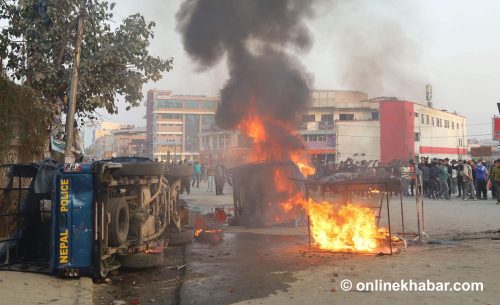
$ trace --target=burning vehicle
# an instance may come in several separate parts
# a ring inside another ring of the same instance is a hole
[[[235,215],[243,225],[266,226],[287,223],[307,218],[310,223],[311,235],[321,249],[358,252],[375,252],[383,239],[387,239],[387,231],[378,227],[377,216],[374,211],[351,202],[339,207],[330,202],[317,202],[308,196],[304,180],[316,172],[302,139],[297,132],[300,113],[307,108],[311,95],[310,85],[312,81],[310,76],[294,54],[309,50],[312,43],[308,28],[304,21],[313,15],[313,1],[279,1],[257,0],[248,5],[235,5],[235,1],[227,0],[218,2],[196,1],[185,1],[177,15],[177,30],[181,33],[185,50],[201,70],[210,68],[226,58],[230,77],[220,93],[221,102],[216,113],[216,124],[221,129],[236,130],[252,142],[238,166],[226,166],[233,175]]]

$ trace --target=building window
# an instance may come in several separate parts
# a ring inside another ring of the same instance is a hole
[[[201,102],[200,102],[203,109],[215,110],[216,108],[216,102],[214,101],[203,101]]]
[[[197,109],[199,108],[199,104],[198,101],[185,101],[185,108],[190,109]]]
[[[217,135],[213,135],[212,138],[213,149],[216,150],[218,149],[218,146]]]
[[[302,115],[302,122],[315,122],[315,115],[313,114],[311,115]]]
[[[322,114],[321,117],[321,121],[324,122],[333,122],[333,114]]]
[[[212,130],[215,126],[215,115],[207,114],[209,115],[201,115],[201,130],[202,132],[206,132]]]
[[[377,111],[373,111],[375,112],[371,112],[371,119],[374,120],[379,120],[379,112]]]
[[[354,119],[354,114],[340,114],[339,116],[339,120],[342,121],[353,121]]]
[[[326,135],[318,135],[318,141],[325,142],[326,140]]]
[[[429,125],[429,115],[426,115],[426,125]]]
[[[432,122],[432,126],[436,126],[435,125],[434,117],[431,118]]]
[[[452,120],[451,124],[451,128],[454,129],[455,129],[455,124]]]
[[[157,120],[180,120],[182,119],[182,115],[180,114],[158,114]]]
[[[200,131],[200,120],[201,116],[199,115],[190,114],[185,116],[185,131],[184,135],[185,139],[185,147],[186,151],[193,152],[199,151],[199,137],[198,135]]]
[[[420,134],[417,132],[414,133],[414,138],[415,142],[420,142]]]
[[[317,136],[318,135],[309,135],[308,138],[310,142],[313,142],[318,141]]]
[[[419,113],[416,112],[414,113],[416,118],[420,117],[419,116]]]
[[[226,135],[222,134],[220,135],[219,136],[219,149],[224,149],[225,147],[226,142],[225,140],[225,136]]]
[[[421,124],[424,124],[425,123],[424,116],[425,115],[421,115]]]
[[[183,108],[183,104],[181,101],[169,100],[158,100],[157,103],[157,108],[163,108],[178,109]]]

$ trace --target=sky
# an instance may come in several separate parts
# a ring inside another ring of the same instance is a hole
[[[360,90],[369,94],[369,98],[381,96],[392,96],[425,104],[425,84],[432,84],[434,108],[454,111],[467,117],[469,136],[484,139],[491,138],[491,118],[499,113],[496,103],[500,101],[500,20],[497,15],[500,10],[500,2],[492,0],[467,1],[463,0],[336,0],[317,0],[315,6],[315,16],[305,21],[310,30],[314,43],[307,53],[298,55],[311,76],[313,88],[326,89]],[[178,0],[119,0],[115,8],[115,22],[139,11],[147,20],[156,21],[155,35],[150,48],[151,54],[165,58],[174,57],[174,70],[164,73],[162,81],[144,86],[144,94],[150,88],[171,89],[177,94],[192,94],[217,95],[227,79],[227,68],[223,61],[209,71],[200,71],[184,51],[180,35],[176,30],[175,15],[182,1]],[[127,112],[125,103],[120,102],[118,115],[110,115],[101,110],[104,119],[140,126],[145,125],[145,109],[143,105]]]

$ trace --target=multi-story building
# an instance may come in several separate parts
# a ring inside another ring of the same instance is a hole
[[[364,94],[360,92],[351,93],[354,100],[342,100],[336,97],[337,91],[321,91],[313,93],[312,107],[303,115],[303,123],[307,128],[300,131],[313,154],[315,147],[320,147],[328,153],[322,157],[332,160],[344,160],[348,158],[356,160],[379,160],[385,163],[395,159],[412,159],[418,156],[461,158],[467,154],[466,143],[467,136],[466,123],[466,118],[455,113],[451,113],[445,110],[439,110],[419,103],[401,100],[393,97],[384,97],[354,101],[357,98],[362,98]],[[325,96],[322,101],[318,101],[318,94]]]
[[[299,128],[299,132],[303,137],[309,153],[320,157],[326,160],[335,160],[337,149],[337,137],[336,122],[350,118],[350,116],[345,114],[339,115],[340,111],[347,111],[355,109],[359,110],[358,120],[362,119],[367,121],[372,118],[370,109],[360,109],[358,103],[368,98],[367,94],[359,91],[337,90],[314,90],[312,94],[310,107],[302,115],[302,123]],[[362,107],[367,107],[363,104]]]
[[[96,130],[95,135],[96,135],[95,140],[92,146],[92,150],[95,158],[101,159],[105,159],[118,156],[144,156],[146,149],[146,129],[143,127],[137,128],[133,125],[122,125],[116,124],[110,125],[105,128]],[[110,128],[111,125],[114,128]]]
[[[315,90],[312,94],[310,108],[302,114],[302,121],[299,127],[299,133],[304,139],[309,154],[314,155],[324,160],[341,161],[350,158],[356,160],[379,160],[385,163],[397,159],[404,160],[413,159],[418,156],[445,157],[460,159],[467,155],[467,140],[466,118],[455,113],[451,113],[445,110],[439,110],[419,103],[401,100],[391,97],[384,97],[369,99],[366,93],[355,91],[323,90]],[[201,143],[201,150],[218,150],[239,147],[247,143],[238,133],[225,131],[200,133]]]
[[[192,95],[173,95],[171,90],[149,90],[147,94],[146,108],[147,130],[147,142],[146,153],[152,158],[162,161],[167,159],[168,153],[173,160],[187,159],[191,160],[197,158],[199,154],[200,148],[199,133],[211,130],[215,123],[215,114],[220,97],[212,97]]]
[[[114,147],[114,154],[117,156],[131,157],[132,156],[144,156],[146,152],[146,128],[140,127],[141,128],[120,129],[113,131]]]

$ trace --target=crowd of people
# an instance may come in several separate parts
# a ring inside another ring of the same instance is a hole
[[[228,185],[232,185],[230,177],[227,175],[226,170],[222,162],[218,162],[215,164],[210,166],[202,164],[197,161],[191,162],[186,159],[183,161],[179,161],[177,165],[187,165],[193,167],[193,173],[192,177],[185,176],[181,180],[181,194],[190,194],[192,188],[200,188],[200,182],[207,182],[207,192],[214,192],[215,189],[215,195],[219,196],[224,194],[224,187],[227,181]]]
[[[330,162],[324,163],[316,159],[312,160],[316,168],[315,178],[333,175],[337,173],[356,173],[362,176],[377,176],[401,179],[402,194],[406,196],[414,196],[417,191],[428,198],[437,199],[449,199],[453,196],[467,200],[488,200],[488,191],[491,190],[491,198],[497,200],[497,204],[500,204],[500,158],[494,162],[484,161],[466,160],[432,159],[421,157],[420,162],[395,160],[384,165],[377,160],[370,160],[356,161],[348,159],[337,164]]]
[[[500,158],[494,162],[486,161],[465,160],[433,159],[422,157],[419,162],[395,160],[387,164],[383,164],[377,160],[368,160],[356,161],[349,159],[338,163],[324,162],[313,157],[312,162],[317,171],[312,178],[319,178],[334,175],[338,173],[353,173],[361,176],[376,176],[388,178],[401,178],[402,194],[406,196],[414,196],[418,192],[428,198],[449,200],[453,196],[466,200],[487,200],[491,190],[491,198],[497,200],[497,204],[500,204]],[[190,193],[192,187],[200,188],[200,182],[207,182],[207,192],[214,192],[218,196],[224,194],[224,187],[226,183],[232,185],[231,180],[222,162],[218,162],[210,166],[194,161],[183,160],[177,164],[193,166],[193,176],[182,178],[181,193]]]

